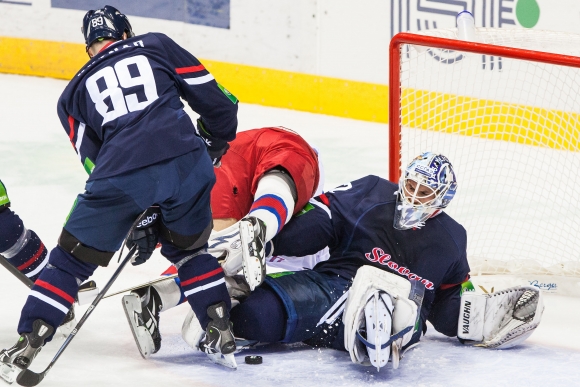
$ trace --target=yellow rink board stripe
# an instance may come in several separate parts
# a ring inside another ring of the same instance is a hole
[[[368,121],[386,123],[388,119],[388,86],[278,70],[200,59],[219,82],[243,102],[331,115]],[[52,77],[60,79],[71,79],[74,75],[88,60],[84,45],[49,41],[6,37],[0,37],[0,72],[27,75]]]
[[[522,105],[500,103],[495,101],[456,96],[448,94],[414,90],[404,90],[402,102],[402,125],[407,126],[485,138],[560,149],[579,150],[580,119],[578,114]],[[292,72],[200,59],[219,82],[243,102],[383,123],[388,123],[388,86]],[[0,37],[0,72],[27,75],[51,77],[68,80],[89,60],[84,51],[84,45],[80,44],[7,37]]]

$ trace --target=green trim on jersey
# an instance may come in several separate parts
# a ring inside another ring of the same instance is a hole
[[[63,225],[63,227],[65,226],[69,219],[73,211],[76,207],[78,203],[78,197],[77,197],[74,202],[72,207],[67,216]]]
[[[220,89],[228,98],[232,103],[236,104],[238,101],[237,97],[236,97],[232,94],[224,87],[221,84],[217,83],[217,84]]]
[[[10,203],[10,201],[7,194],[7,191],[3,183],[0,180],[0,206],[9,205]]]
[[[295,274],[295,272],[291,271],[284,271],[286,272],[281,272],[268,274],[269,277],[273,278],[277,278],[289,275]]]
[[[295,215],[296,217],[301,216],[313,209],[316,207],[310,203],[307,203],[302,210]]]
[[[90,175],[93,171],[95,167],[95,165],[87,156],[83,165],[86,172]]]

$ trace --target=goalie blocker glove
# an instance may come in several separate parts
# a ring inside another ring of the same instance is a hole
[[[137,222],[137,226],[132,230],[127,238],[126,246],[131,249],[133,245],[137,245],[137,251],[135,257],[130,261],[134,265],[138,265],[147,261],[155,250],[158,242],[159,232],[159,228],[161,220],[161,213],[158,206],[150,206],[140,217]]]
[[[458,337],[462,343],[488,348],[495,348],[500,349],[509,348],[521,343],[530,336],[539,325],[544,308],[542,294],[538,288],[531,286],[517,286],[493,293],[477,294],[470,281],[462,285],[464,290],[461,299],[461,305],[458,323]]]

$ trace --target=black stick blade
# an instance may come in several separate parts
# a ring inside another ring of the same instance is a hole
[[[30,387],[38,385],[43,379],[44,377],[44,373],[36,373],[28,369],[24,369],[18,376],[16,381],[19,385],[27,387]]]

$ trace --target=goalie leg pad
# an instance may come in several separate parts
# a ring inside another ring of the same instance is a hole
[[[406,279],[371,266],[363,266],[358,270],[352,285],[350,289],[343,316],[345,327],[345,348],[349,351],[351,359],[354,363],[374,366],[378,369],[385,366],[393,350],[393,354],[397,354],[397,359],[393,359],[394,368],[398,366],[398,351],[411,340],[418,313],[418,305],[408,299],[411,289],[411,283]],[[366,338],[361,332],[365,331]]]
[[[462,295],[460,313],[458,324],[458,338],[481,347],[503,349],[512,347],[522,342],[530,336],[540,323],[544,307],[542,295],[538,289],[532,286],[519,286],[488,294],[477,294],[473,292],[467,292]]]

